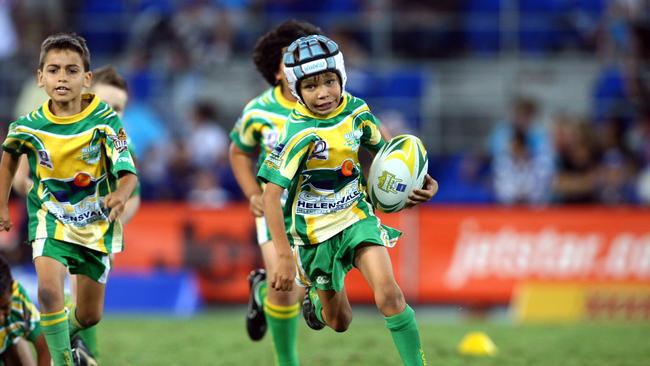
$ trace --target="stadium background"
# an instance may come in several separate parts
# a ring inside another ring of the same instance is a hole
[[[232,364],[244,356],[177,361],[163,343],[138,344],[165,359],[143,358],[129,340],[182,330],[194,337],[195,353],[213,354],[225,346],[250,351],[250,364],[269,364],[270,345],[258,346],[245,341],[242,304],[246,301],[248,271],[260,265],[252,220],[227,163],[228,133],[246,102],[267,87],[254,69],[250,56],[257,37],[289,17],[311,21],[341,45],[349,75],[348,90],[366,101],[391,132],[420,135],[430,153],[430,174],[439,181],[440,191],[429,205],[382,218],[406,233],[392,254],[398,279],[409,301],[416,305],[431,363],[462,364],[467,360],[455,356],[455,346],[463,333],[477,327],[488,330],[501,350],[493,364],[564,364],[562,339],[581,339],[566,352],[583,351],[590,356],[571,358],[573,363],[643,365],[650,354],[649,337],[650,295],[650,8],[641,0],[453,0],[434,1],[335,0],[322,2],[245,0],[213,1],[134,0],[38,1],[0,0],[0,115],[4,132],[14,118],[36,107],[46,98],[34,83],[40,42],[54,31],[75,31],[87,38],[94,68],[111,63],[127,78],[131,98],[123,121],[137,148],[143,205],[127,230],[126,252],[118,255],[107,290],[105,334],[122,333],[114,359],[105,359],[106,364]],[[317,364],[394,364],[359,352],[354,344],[381,347],[389,338],[377,313],[362,314],[350,333],[331,341],[351,339],[352,348],[337,359],[318,352],[303,357]],[[18,278],[34,290],[35,280],[23,229],[0,235],[0,247]],[[347,282],[350,297],[364,310],[372,300],[369,290],[356,273]],[[218,339],[201,344],[201,332],[232,328],[232,345]],[[13,221],[19,222],[24,209],[21,198],[12,198]],[[335,337],[300,330],[307,344]],[[522,140],[509,138],[517,122]],[[101,342],[117,342],[106,335]]]

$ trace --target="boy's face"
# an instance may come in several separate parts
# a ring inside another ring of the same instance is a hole
[[[305,104],[309,110],[318,115],[326,115],[332,112],[338,107],[341,96],[341,87],[337,73],[333,72],[327,72],[306,78],[300,82],[300,93]]]
[[[69,102],[75,100],[81,95],[83,88],[89,88],[91,84],[92,74],[88,71],[84,71],[83,62],[81,56],[75,51],[64,49],[52,49],[46,55],[43,64],[43,68],[38,70],[37,75],[39,87],[43,88],[47,94],[54,102],[61,103]]]
[[[106,84],[96,84],[91,90],[103,101],[113,108],[113,109],[121,119],[123,116],[124,110],[128,101],[128,96],[127,92],[119,88],[112,85]]]

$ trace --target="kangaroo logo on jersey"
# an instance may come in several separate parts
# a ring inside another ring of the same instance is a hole
[[[323,140],[318,140],[315,145],[311,155],[309,159],[327,160],[329,155],[328,153],[328,149],[327,142]]]
[[[49,169],[53,169],[53,164],[47,151],[48,150],[38,150],[39,161],[39,165],[40,165]]]

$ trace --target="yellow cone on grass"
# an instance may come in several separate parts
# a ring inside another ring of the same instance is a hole
[[[466,355],[481,356],[492,356],[497,353],[497,349],[495,345],[489,337],[483,332],[471,332],[465,335],[461,341],[458,346],[458,351],[462,354]]]

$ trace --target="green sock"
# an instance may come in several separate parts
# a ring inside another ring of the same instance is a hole
[[[79,322],[76,316],[76,306],[72,305],[69,311],[68,318],[68,325],[69,329],[70,337],[71,338],[84,328]]]
[[[427,364],[424,353],[421,347],[420,339],[415,318],[413,309],[407,305],[405,309],[400,313],[389,317],[385,317],[385,325],[391,332],[392,337],[404,366],[421,366]]]
[[[72,366],[72,361],[68,323],[68,316],[64,308],[63,310],[51,313],[41,313],[41,318],[40,323],[54,366]]]
[[[78,334],[82,339],[89,350],[96,359],[99,359],[99,354],[97,340],[97,329],[96,325],[91,327],[80,330]]]
[[[310,286],[309,291],[309,295],[311,300],[314,305],[316,315],[317,319],[323,323],[324,324],[326,324],[322,314],[322,304],[319,297],[316,289]]]
[[[276,362],[276,366],[299,366],[299,362],[297,352],[297,333],[298,317],[300,313],[300,302],[290,306],[273,305],[266,299],[264,303],[264,312],[273,337],[273,342],[275,350]]]

